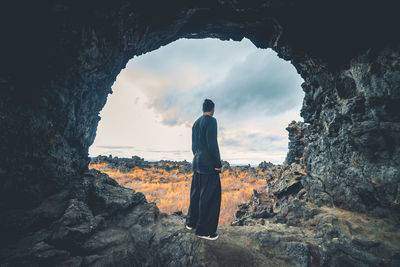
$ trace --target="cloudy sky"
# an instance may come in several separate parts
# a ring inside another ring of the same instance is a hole
[[[96,139],[89,150],[89,156],[106,155],[125,157],[137,155],[147,160],[158,160],[163,159],[192,161],[193,157],[191,150],[191,128],[195,120],[202,115],[202,103],[206,97],[212,99],[216,105],[214,115],[218,124],[218,140],[222,159],[234,164],[248,164],[255,165],[265,160],[278,164],[284,160],[288,149],[288,136],[285,128],[292,120],[303,121],[300,114],[304,93],[301,88],[302,79],[291,64],[277,57],[276,53],[269,49],[258,49],[246,38],[240,42],[211,39],[181,39],[155,51],[133,58],[121,72],[113,86],[113,93],[109,95],[104,109],[100,112],[101,120],[98,126]]]

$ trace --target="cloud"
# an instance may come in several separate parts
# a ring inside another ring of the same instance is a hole
[[[211,98],[216,104],[216,116],[233,120],[237,123],[250,117],[257,117],[274,116],[295,108],[299,111],[303,93],[300,86],[303,81],[291,64],[277,57],[276,53],[269,49],[256,49],[251,42],[246,39],[238,43],[238,47],[222,43],[218,40],[206,39],[204,44],[191,40],[178,41],[149,55],[129,64],[128,67],[135,72],[150,73],[153,77],[153,82],[161,86],[157,91],[152,88],[142,88],[151,101],[150,106],[158,111],[163,118],[163,123],[170,125],[192,124],[194,118],[200,114],[202,101],[206,98]],[[167,85],[162,80],[168,80]]]
[[[220,73],[226,70],[226,66],[242,60],[256,48],[248,39],[244,39],[240,42],[228,41],[223,41],[216,39],[206,38],[204,39],[181,39],[155,50],[134,58],[127,64],[127,68],[131,69],[135,69],[139,68],[146,71],[159,74],[172,74],[188,69],[208,70],[213,73],[217,72]]]
[[[271,49],[267,51],[256,51],[249,55],[244,62],[233,66],[225,79],[209,91],[217,91],[216,99],[219,103],[220,109],[222,114],[238,114],[242,117],[253,116],[268,116],[280,114],[285,111],[291,109],[298,104],[299,100],[302,96],[301,86],[302,80],[289,63],[282,60],[277,57]]]
[[[231,146],[239,146],[239,147],[241,146],[241,142],[237,139],[230,138],[232,139],[227,139],[223,140],[222,145]]]
[[[137,148],[134,146],[111,146],[103,145],[99,145],[95,147],[100,148],[115,149],[126,149]]]
[[[275,150],[282,151],[287,150],[287,136],[270,135],[270,134],[264,132],[256,130],[250,133],[244,130],[234,129],[233,133],[231,133],[229,137],[223,137],[221,141],[221,145],[232,148],[245,148],[252,151],[270,151]],[[222,134],[225,135],[225,133]]]

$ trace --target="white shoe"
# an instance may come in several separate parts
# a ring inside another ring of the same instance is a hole
[[[187,225],[185,225],[186,227],[186,229],[191,230],[194,228]]]
[[[209,240],[215,240],[220,236],[216,233],[212,234],[207,236],[197,235],[200,239],[201,238]]]

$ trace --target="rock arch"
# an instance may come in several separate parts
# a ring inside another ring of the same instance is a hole
[[[87,264],[94,263],[96,254],[86,242],[93,234],[89,224],[95,230],[108,225],[114,211],[122,210],[154,215],[153,219],[136,219],[134,228],[122,214],[115,215],[124,226],[143,234],[120,237],[120,242],[131,242],[130,250],[117,250],[123,263],[173,264],[176,259],[160,254],[155,262],[149,262],[149,254],[137,252],[142,245],[140,237],[162,248],[162,239],[154,241],[150,231],[143,225],[154,224],[162,236],[162,228],[156,219],[159,214],[156,207],[144,202],[140,193],[125,192],[106,178],[96,180],[86,172],[88,163],[87,151],[95,136],[99,112],[102,108],[115,78],[130,58],[158,48],[179,38],[200,38],[209,37],[238,40],[247,36],[257,47],[274,49],[280,57],[291,61],[305,81],[302,86],[305,94],[301,116],[311,125],[306,135],[306,164],[308,174],[302,181],[313,203],[360,211],[382,216],[399,216],[400,138],[400,82],[399,43],[395,28],[399,24],[394,5],[369,2],[358,3],[309,1],[302,3],[295,1],[208,1],[136,2],[124,0],[112,1],[68,1],[58,0],[44,4],[25,2],[22,8],[10,2],[4,17],[7,23],[4,58],[1,78],[0,119],[0,140],[1,210],[2,216],[1,229],[5,237],[2,246],[35,232],[52,227],[59,230],[39,238],[26,257],[12,258],[9,262],[18,263],[32,257],[40,260],[39,254],[50,251],[55,262],[74,260],[81,262],[85,258]],[[295,254],[311,248],[296,244],[285,248]],[[179,251],[186,250],[170,236]],[[67,223],[86,226],[77,230]],[[113,257],[110,261],[118,261],[118,257]]]

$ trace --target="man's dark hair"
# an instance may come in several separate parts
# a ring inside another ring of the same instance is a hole
[[[212,100],[208,99],[205,99],[203,103],[203,112],[210,112],[214,107],[215,106]]]

